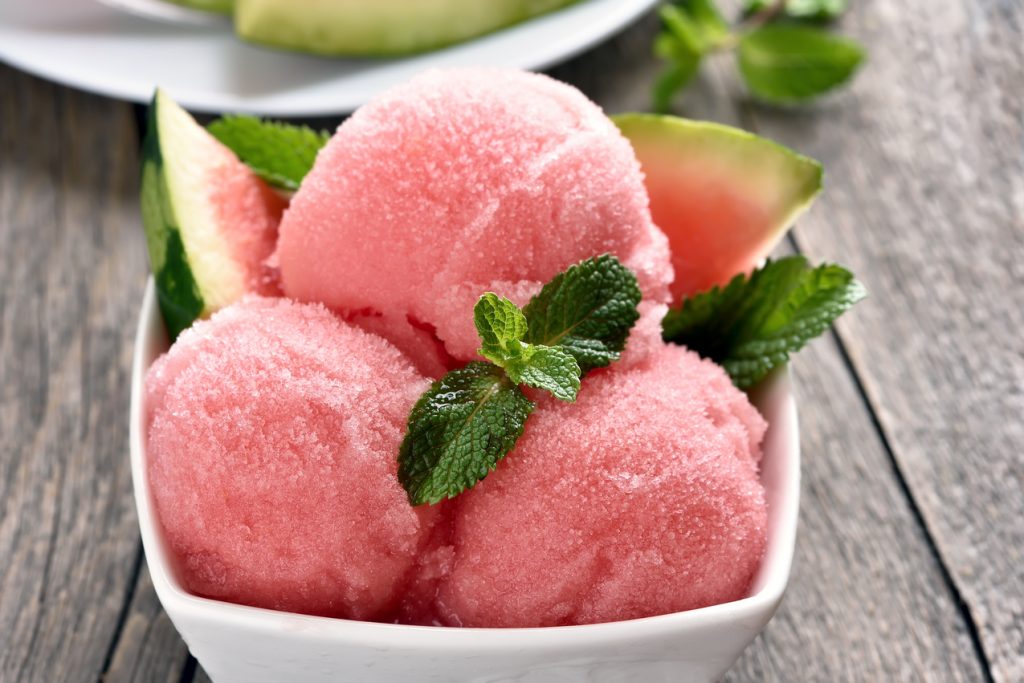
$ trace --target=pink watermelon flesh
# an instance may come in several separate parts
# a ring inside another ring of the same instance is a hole
[[[146,380],[148,475],[158,517],[186,588],[194,594],[273,609],[356,619],[391,619],[436,517],[435,507],[412,507],[397,479],[397,454],[410,408],[429,384],[397,349],[382,339],[343,322],[321,306],[250,296],[195,324],[150,368]]]
[[[629,139],[643,168],[652,217],[669,239],[675,276],[671,289],[674,300],[725,283],[737,274],[749,271],[775,247],[793,221],[806,210],[821,187],[821,165],[774,143],[741,130],[717,124],[656,115],[625,114],[614,119]]]
[[[237,265],[245,271],[246,291],[267,296],[281,295],[279,269],[269,260],[276,249],[279,225],[287,202],[255,174],[232,153],[225,148],[226,155],[222,163],[207,170],[206,182],[210,189],[209,199],[215,208],[218,219],[217,227],[230,251],[230,255]]]
[[[678,300],[687,295],[727,283],[735,274],[748,271],[773,248],[777,240],[777,234],[763,230],[769,221],[765,210],[749,201],[738,188],[731,187],[726,183],[716,183],[696,169],[675,168],[665,172],[652,171],[646,180],[651,202],[652,217],[669,238],[673,254],[672,263],[677,277],[671,286],[673,297]],[[685,192],[680,188],[693,188]]]

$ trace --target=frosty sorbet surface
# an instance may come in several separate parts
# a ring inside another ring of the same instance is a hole
[[[439,592],[438,613],[444,624],[467,626],[534,627],[614,621],[680,611],[743,598],[764,554],[768,510],[757,472],[766,423],[721,368],[680,347],[664,346],[641,364],[625,371],[603,370],[589,374],[574,405],[546,399],[532,417],[516,447],[486,479],[458,498],[452,538],[455,558]]]
[[[576,89],[539,75],[505,70],[459,69],[428,72],[377,97],[347,120],[325,146],[283,215],[274,258],[286,299],[249,296],[185,330],[146,378],[148,474],[157,513],[186,588],[194,594],[273,609],[356,619],[473,627],[536,627],[605,622],[672,613],[745,597],[766,550],[767,508],[758,473],[766,423],[721,367],[661,338],[673,274],[667,239],[652,222],[642,176],[632,148],[608,118]],[[409,462],[459,484],[417,499]],[[584,260],[603,263],[602,281],[561,272]],[[492,366],[470,365],[483,339],[490,339]],[[474,325],[474,305],[486,291],[512,299],[494,299]],[[601,361],[576,362],[566,338]],[[517,310],[554,278],[535,309]],[[465,381],[428,387],[447,372]],[[524,336],[528,323],[545,335],[543,341]],[[436,505],[411,504],[457,495]],[[596,304],[593,293],[614,290]]]
[[[396,457],[409,409],[428,384],[399,351],[380,338],[348,325],[321,306],[251,297],[193,325],[151,369],[147,377],[149,477],[158,515],[187,589],[200,595],[282,610],[361,619],[386,619],[398,602],[411,568],[437,514],[433,507],[412,508],[396,478]]]
[[[616,255],[637,274],[646,297],[667,302],[671,270],[666,237],[652,224],[642,177],[631,147],[601,110],[574,88],[540,75],[497,69],[456,69],[428,72],[377,97],[347,120],[324,149],[283,217],[278,253],[286,295],[300,300],[317,301],[344,312],[370,311],[406,316],[434,328],[450,354],[463,361],[473,357],[479,344],[472,322],[472,307],[482,292],[493,291],[522,305],[550,278],[573,263],[605,252]]]

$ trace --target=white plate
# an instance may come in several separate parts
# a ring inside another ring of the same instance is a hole
[[[414,57],[391,60],[360,60],[320,58],[276,51],[246,44],[235,38],[228,27],[181,26],[132,16],[91,0],[5,0],[0,3],[0,59],[25,70],[71,86],[137,102],[148,102],[157,84],[190,110],[209,112],[246,112],[272,116],[315,116],[352,111],[376,93],[428,67],[458,65],[505,66],[537,70],[569,58],[628,25],[656,4],[657,0],[588,0],[462,45]]]
[[[762,564],[747,598],[691,611],[611,623],[548,628],[468,629],[395,625],[300,615],[221,602],[188,594],[181,585],[155,516],[148,483],[144,433],[144,378],[149,366],[168,346],[151,278],[143,299],[133,358],[130,415],[130,454],[135,497],[146,560],[157,596],[191,651],[216,683],[331,683],[342,680],[382,683],[447,683],[452,681],[541,683],[591,681],[606,683],[705,683],[718,680],[774,614],[788,582],[797,529],[800,482],[800,454],[796,407],[787,371],[776,372],[751,397],[770,424],[763,445],[761,476],[768,503],[768,543]]]

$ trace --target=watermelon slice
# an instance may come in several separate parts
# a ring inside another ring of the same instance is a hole
[[[152,269],[163,316],[172,341],[197,318],[204,317],[252,292],[268,295],[280,293],[275,272],[265,263],[275,249],[278,227],[286,202],[164,92],[157,90],[150,107],[148,129],[142,152],[141,207]]]
[[[236,0],[235,5],[235,31],[244,40],[276,47],[329,56],[397,56],[422,52],[460,43],[559,9],[578,0]]]
[[[822,185],[822,168],[817,162],[770,141],[738,129],[714,123],[687,120],[676,117],[644,114],[625,114],[612,118],[632,144],[644,171],[653,219],[669,238],[676,278],[671,290],[675,299],[728,282],[737,273],[749,271],[778,244],[791,224],[809,207]]]
[[[200,10],[221,14],[230,15],[233,10],[234,0],[169,0],[174,4],[180,5]]]

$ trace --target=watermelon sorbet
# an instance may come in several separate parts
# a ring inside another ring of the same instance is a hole
[[[482,292],[493,291],[522,305],[552,277],[577,261],[611,252],[638,275],[645,297],[666,303],[672,274],[666,237],[652,222],[640,167],[627,140],[597,106],[572,87],[540,75],[511,70],[455,69],[426,73],[375,98],[342,124],[302,183],[281,223],[278,252],[285,293],[298,300],[321,302],[336,310],[402,314],[433,328],[452,356],[463,361],[473,358],[479,345],[472,319],[472,307]]]
[[[397,454],[410,408],[428,384],[405,356],[381,338],[344,323],[321,306],[251,296],[192,326],[151,368],[147,376],[147,399],[149,476],[157,512],[186,588],[195,594],[267,608],[357,619],[382,619],[395,609],[412,567],[437,515],[435,507],[411,507],[397,477]]]
[[[670,613],[734,600],[746,596],[766,548],[767,509],[758,471],[766,423],[720,367],[660,338],[673,273],[667,240],[651,219],[643,178],[631,146],[599,108],[573,88],[540,75],[504,70],[433,70],[378,97],[349,118],[326,145],[283,216],[275,258],[286,298],[250,296],[186,330],[147,374],[147,458],[155,508],[185,587],[194,594],[273,609],[364,620],[477,627],[534,627],[604,622]],[[514,449],[475,488],[439,505],[413,507],[397,478],[398,456],[410,411],[433,379],[475,357],[480,344],[471,312],[481,293],[492,290],[522,306],[550,279],[573,263],[611,252],[636,273],[644,299],[622,360],[585,376],[576,403],[562,403],[539,391],[526,391],[537,405]]]
[[[454,559],[438,593],[438,616],[443,623],[460,626],[536,627],[614,621],[686,610],[738,599],[746,594],[764,553],[768,512],[758,472],[765,421],[720,367],[679,346],[665,346],[628,371],[614,368],[589,374],[574,405],[546,398],[527,423],[524,435],[492,474],[458,499],[451,539]]]

